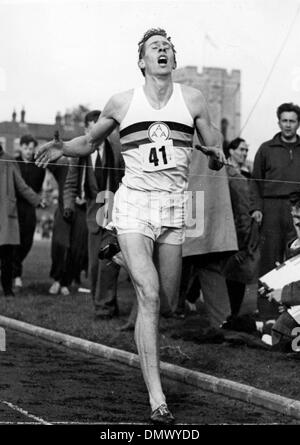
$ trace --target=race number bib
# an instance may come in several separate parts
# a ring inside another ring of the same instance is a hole
[[[139,148],[142,155],[142,162],[143,170],[147,172],[153,172],[172,168],[176,167],[176,157],[172,139],[159,142],[153,142],[146,144],[140,145]]]

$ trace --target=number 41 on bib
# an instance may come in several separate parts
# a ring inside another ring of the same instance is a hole
[[[159,171],[176,167],[176,158],[175,151],[172,140],[164,140],[166,141],[156,142],[145,144],[139,146],[142,156],[143,170],[149,172]]]

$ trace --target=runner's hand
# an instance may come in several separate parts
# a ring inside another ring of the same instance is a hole
[[[63,142],[59,137],[58,133],[57,131],[53,140],[47,143],[42,145],[37,151],[35,157],[36,162],[35,160],[37,166],[40,167],[46,168],[49,162],[53,162],[58,160],[59,158],[63,156]]]
[[[223,151],[220,147],[216,146],[210,146],[196,145],[195,148],[202,151],[205,154],[211,157],[211,159],[220,163],[224,165],[229,165],[229,163],[225,156],[224,152]]]
[[[209,150],[208,155],[212,157],[213,159],[226,165],[228,164],[228,160],[227,160],[225,155],[222,149],[218,147],[208,147]]]

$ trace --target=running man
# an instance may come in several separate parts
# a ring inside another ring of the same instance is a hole
[[[210,157],[210,168],[220,169],[226,160],[220,145],[220,135],[211,124],[206,103],[201,93],[193,88],[173,83],[172,72],[176,67],[176,58],[174,45],[163,29],[149,29],[139,43],[139,56],[138,65],[145,79],[144,86],[111,96],[98,121],[89,134],[66,142],[55,140],[46,144],[39,149],[36,162],[40,167],[63,156],[85,156],[91,153],[96,142],[104,140],[115,128],[119,127],[120,136],[125,164],[125,173],[120,187],[115,196],[113,212],[113,223],[117,231],[120,246],[137,294],[138,304],[138,313],[135,328],[135,337],[143,375],[148,390],[151,409],[151,420],[156,423],[167,424],[174,422],[174,417],[168,409],[160,381],[158,331],[160,298],[171,302],[177,292],[180,279],[182,248],[184,239],[185,221],[184,213],[188,171],[192,150],[194,128],[205,145],[198,148]]]

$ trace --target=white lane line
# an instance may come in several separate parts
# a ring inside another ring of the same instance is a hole
[[[37,422],[28,422],[30,421],[26,422],[4,422],[0,421],[0,425],[37,425]]]
[[[88,425],[95,426],[99,425],[100,426],[104,425],[108,425],[108,423],[106,422],[91,422],[93,423],[85,422],[81,422],[77,421],[79,422],[52,422],[51,425],[84,425],[84,426]],[[3,421],[5,422],[0,421],[0,425],[35,425],[38,423],[36,422],[15,422]],[[125,422],[121,423],[117,422],[109,422],[109,426],[110,425],[135,425],[133,426],[140,425],[149,425],[149,423],[139,423]],[[181,423],[180,425],[188,425],[190,424],[185,424]],[[248,425],[252,425],[254,424],[250,424]],[[214,424],[217,425],[219,424]],[[270,424],[265,424],[268,425]]]
[[[22,414],[29,418],[34,420],[38,422],[39,423],[46,425],[50,425],[52,424],[48,422],[27,412],[28,411],[24,410],[16,405],[13,404],[9,402],[2,400],[0,400],[0,404],[1,403]]]
[[[53,424],[51,425],[107,425],[108,423],[108,422],[86,422],[72,421],[68,422],[62,421],[56,421],[51,423]],[[149,423],[143,422],[144,423],[132,422],[109,422],[109,424],[110,425],[149,425]]]

